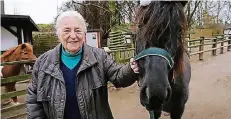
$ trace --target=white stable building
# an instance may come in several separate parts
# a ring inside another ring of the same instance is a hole
[[[34,22],[30,17],[31,16],[21,15],[11,15],[1,14],[1,52],[2,52],[10,48],[26,42],[29,43],[33,44],[32,35],[32,31],[39,31],[38,27],[37,26]]]
[[[39,31],[38,27],[37,26],[31,18],[30,16],[24,15],[13,15],[5,14],[4,4],[4,0],[0,0],[1,4],[1,53],[12,47],[14,47],[25,42],[33,44],[32,36],[32,32],[35,31]]]

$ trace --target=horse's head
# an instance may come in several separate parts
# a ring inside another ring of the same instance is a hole
[[[36,60],[36,56],[33,53],[33,49],[32,45],[28,43],[23,43],[25,44],[21,44],[15,47],[11,48],[4,52],[1,56],[1,62],[10,62],[14,61],[29,60]],[[21,66],[19,70],[25,73],[29,73],[31,72],[31,67],[33,67],[33,63],[26,63],[26,64]],[[30,68],[28,68],[29,66]]]
[[[185,2],[178,2],[156,1],[152,1],[149,5],[140,7],[138,10],[136,19],[138,24],[136,46],[136,59],[138,63],[140,76],[139,83],[141,89],[140,92],[140,98],[141,104],[149,110],[157,110],[161,109],[162,105],[170,99],[171,95],[171,83],[174,83],[173,75],[175,76],[180,75],[183,69],[183,65],[182,60],[183,60],[184,44],[184,35],[186,27],[187,22],[184,14],[184,8]]]
[[[21,44],[16,47],[14,47],[8,50],[1,55],[1,62],[17,61],[24,60],[35,60],[36,58],[36,57],[33,53],[33,49],[32,45],[31,45],[28,43],[23,43],[25,44]]]

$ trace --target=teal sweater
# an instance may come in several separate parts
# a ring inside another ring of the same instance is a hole
[[[67,51],[62,47],[61,59],[64,64],[70,69],[72,70],[79,62],[82,56],[82,49],[81,47],[80,51],[75,54],[72,54]]]

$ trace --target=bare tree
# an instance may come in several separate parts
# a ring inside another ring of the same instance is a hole
[[[221,6],[225,8],[223,8],[225,12],[224,12],[223,16],[224,18],[224,22],[227,24],[231,24],[231,1],[224,1],[224,5],[223,3],[224,6]]]
[[[83,1],[81,2],[72,0],[72,1],[67,2],[61,7],[60,11],[64,11],[69,10],[69,9],[78,11],[83,15],[86,20],[86,21],[88,24],[88,29],[100,29],[102,32],[102,42],[103,42],[102,46],[106,43],[105,39],[107,39],[109,33],[113,27],[121,24],[125,24],[127,20],[129,22],[134,22],[133,17],[134,19],[134,11],[135,3],[132,1]]]
[[[187,18],[189,30],[191,27],[191,26],[194,22],[193,15],[194,17],[195,13],[199,6],[201,2],[202,1],[200,1],[196,0],[198,1],[189,1],[187,4],[186,10],[185,13],[187,14]]]

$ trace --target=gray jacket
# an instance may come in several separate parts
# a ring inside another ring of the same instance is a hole
[[[82,119],[112,119],[113,117],[109,105],[108,101],[108,97],[107,82],[109,81],[116,87],[126,87],[131,85],[137,80],[137,76],[130,67],[129,63],[126,65],[117,65],[108,54],[101,49],[94,48],[84,44],[83,56],[81,64],[79,69],[77,75],[78,82],[76,87],[78,87],[76,95],[79,108]],[[60,61],[61,43],[53,49],[41,55],[36,61],[33,68],[32,81],[29,85],[28,90],[26,97],[26,103],[28,114],[28,119],[43,119],[41,118],[50,119],[62,119],[64,116],[64,112],[66,97],[66,93],[65,82],[60,69]]]

